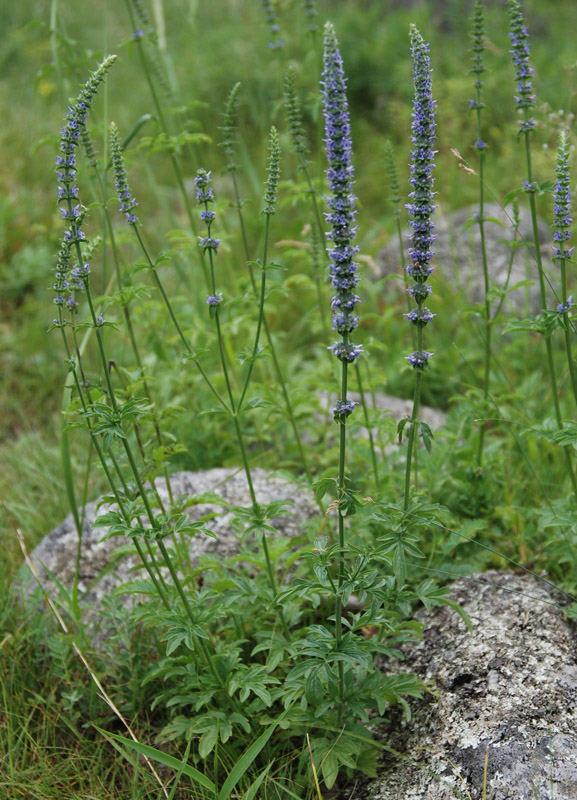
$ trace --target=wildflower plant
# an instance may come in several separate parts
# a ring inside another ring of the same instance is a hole
[[[573,264],[574,246],[566,246],[571,238],[571,226],[573,222],[571,207],[571,187],[569,161],[569,149],[567,133],[563,130],[559,133],[556,169],[556,178],[554,194],[554,213],[553,260],[559,266],[561,282],[561,300],[557,305],[557,313],[562,316],[568,365],[574,397],[577,404],[577,377],[572,352],[572,339],[573,333],[570,315],[573,304],[573,296],[568,296],[567,283],[567,263]]]
[[[509,0],[508,4],[510,21],[510,28],[511,54],[515,68],[517,84],[516,107],[522,116],[519,125],[519,139],[524,141],[526,164],[526,178],[523,183],[524,192],[528,195],[532,224],[542,309],[545,316],[548,308],[545,281],[545,276],[541,254],[541,247],[537,216],[536,193],[540,188],[533,176],[530,141],[536,127],[536,120],[530,115],[536,104],[536,97],[533,87],[533,69],[530,63],[529,35],[523,14],[520,0]],[[556,422],[558,429],[563,426],[551,337],[549,332],[545,330],[545,340],[548,369]],[[575,495],[577,498],[577,479],[568,448],[563,448],[566,468]]]
[[[277,0],[262,0],[262,6],[264,11],[265,19],[269,29],[270,38],[269,43],[269,48],[272,50],[280,49],[284,47],[284,42],[281,37],[279,19],[277,9]]]
[[[70,110],[62,133],[58,172],[65,232],[59,251],[54,282],[56,317],[75,389],[69,415],[89,435],[110,486],[105,513],[97,521],[107,536],[124,535],[123,551],[136,552],[144,572],[125,589],[144,598],[127,613],[132,625],[149,629],[154,655],[141,669],[164,725],[159,738],[186,742],[185,773],[215,797],[259,791],[261,784],[239,775],[240,767],[261,771],[258,780],[281,786],[270,767],[289,753],[307,786],[312,786],[308,754],[293,760],[292,754],[308,736],[312,758],[325,785],[332,788],[340,774],[358,769],[375,772],[377,750],[369,726],[384,716],[388,706],[400,702],[409,716],[405,697],[419,697],[425,687],[415,676],[384,676],[377,659],[399,655],[398,645],[419,635],[421,626],[409,620],[414,603],[446,603],[445,591],[436,588],[418,561],[424,557],[424,537],[449,528],[449,511],[410,492],[418,431],[428,449],[433,435],[420,417],[422,380],[432,356],[424,341],[424,328],[437,316],[427,306],[433,269],[435,126],[429,47],[413,25],[410,32],[414,85],[409,213],[412,237],[406,274],[408,308],[405,315],[415,337],[415,350],[406,357],[415,375],[414,401],[410,424],[404,476],[377,462],[367,413],[377,496],[359,499],[365,476],[352,477],[349,420],[359,414],[351,392],[351,365],[358,371],[364,346],[359,343],[360,306],[355,184],[347,80],[335,30],[330,23],[324,29],[322,94],[328,211],[323,220],[294,73],[289,70],[283,90],[289,133],[310,198],[311,237],[319,303],[333,329],[316,353],[338,368],[338,397],[331,414],[338,448],[329,443],[322,456],[303,445],[277,346],[275,294],[291,287],[274,280],[273,237],[283,205],[279,200],[281,147],[277,128],[270,128],[267,173],[258,222],[251,226],[241,192],[237,149],[240,83],[230,92],[221,129],[225,168],[219,185],[210,169],[196,166],[197,151],[190,152],[194,182],[186,184],[179,149],[192,140],[171,135],[177,116],[168,116],[157,90],[146,41],[150,21],[140,0],[128,0],[138,54],[151,91],[161,140],[172,163],[191,231],[171,234],[193,248],[206,273],[206,288],[189,280],[190,295],[175,301],[167,254],[155,255],[129,182],[118,127],[110,125],[110,167],[114,175],[116,200],[109,202],[104,168],[85,124],[91,101],[112,61],[108,60],[94,73]],[[166,447],[167,435],[159,428],[163,417],[152,398],[150,364],[162,358],[164,368],[183,377],[175,394],[184,396],[181,424],[196,429],[213,424],[221,438],[234,439],[234,462],[245,473],[250,499],[246,506],[231,509],[240,552],[230,560],[210,557],[190,565],[189,536],[211,536],[212,511],[193,524],[185,511],[189,505],[215,502],[215,497],[173,497],[165,468],[170,503],[161,500],[150,465]],[[252,393],[264,374],[270,398],[280,389],[301,457],[301,476],[314,485],[318,503],[332,490],[335,500],[320,520],[310,521],[314,539],[281,540],[272,520],[288,511],[281,502],[265,504],[257,491],[253,465],[255,458],[273,459],[280,448],[267,418],[260,451],[258,408],[271,404]],[[90,292],[92,244],[76,176],[79,141],[99,184],[107,239],[106,253],[114,253],[116,293],[101,300]],[[555,255],[565,280],[570,209],[567,145],[560,143],[555,210]],[[174,331],[157,342],[154,359],[146,360],[131,311],[144,296]],[[473,44],[477,116],[481,112],[482,2],[476,0]],[[123,365],[128,347],[113,359],[118,326],[108,308],[119,300],[137,371]],[[89,371],[78,334],[84,328],[95,341],[100,367],[96,381]],[[401,189],[390,145],[386,155],[396,217],[400,220]],[[276,47],[280,46],[275,3],[263,3]],[[564,288],[557,314],[569,332],[571,300]],[[125,244],[138,250],[140,263],[123,270]],[[403,485],[405,494],[398,503],[390,503],[384,488]],[[315,2],[301,4],[314,34]],[[322,269],[332,288],[332,300],[323,304]],[[485,147],[479,127],[476,144],[482,169]],[[523,73],[523,113],[532,101]],[[222,198],[231,181],[232,213]],[[318,462],[328,469],[313,483]],[[139,272],[150,285],[132,283]],[[362,322],[369,326],[377,315],[365,314]],[[331,528],[330,515],[336,513],[337,533]],[[115,240],[115,223],[126,232]],[[296,308],[306,321],[304,300]],[[402,464],[403,451],[390,459]],[[116,222],[108,211],[119,208]],[[234,361],[235,346],[244,347]]]
[[[489,401],[491,366],[491,336],[492,332],[491,317],[490,289],[484,217],[485,199],[485,170],[486,144],[483,139],[482,111],[486,108],[482,98],[483,81],[482,76],[485,71],[484,56],[485,45],[484,40],[484,7],[483,0],[475,0],[473,15],[472,46],[472,71],[474,78],[473,85],[475,92],[475,97],[469,101],[470,110],[475,112],[477,138],[474,145],[478,155],[478,169],[479,183],[478,210],[476,217],[479,229],[484,286],[485,343],[484,376],[484,400],[486,409]],[[482,467],[485,432],[485,426],[482,422],[480,430],[478,452],[478,466]]]
[[[332,229],[328,235],[333,248],[329,251],[331,280],[335,293],[331,302],[332,326],[342,338],[329,348],[341,363],[341,380],[340,395],[333,410],[335,421],[340,425],[339,440],[339,472],[337,482],[337,506],[339,547],[338,586],[340,591],[344,582],[344,567],[346,496],[345,468],[346,460],[346,422],[358,403],[347,397],[348,379],[348,366],[360,356],[362,346],[352,343],[350,336],[357,326],[359,318],[354,311],[360,299],[355,290],[360,278],[355,257],[359,247],[352,244],[356,234],[355,220],[354,169],[351,162],[352,148],[345,75],[334,28],[327,22],[324,33],[323,74],[323,108],[325,124],[325,151],[329,166],[326,172],[331,195],[327,202],[331,211],[325,216]],[[335,605],[336,647],[340,648],[342,637],[342,598],[339,592]],[[339,662],[339,678],[340,720],[344,711],[345,684],[343,664]]]
[[[411,263],[405,269],[414,282],[407,292],[418,305],[405,315],[417,331],[417,349],[406,358],[416,372],[414,399],[410,424],[405,482],[405,510],[410,504],[410,483],[412,455],[419,418],[422,375],[427,368],[433,353],[423,349],[423,329],[436,315],[423,305],[432,291],[427,282],[433,271],[431,263],[433,255],[434,229],[432,218],[434,211],[433,173],[435,152],[433,148],[436,140],[435,125],[435,102],[432,97],[432,86],[429,47],[413,24],[410,31],[411,49],[413,61],[414,95],[412,119],[412,133],[411,192],[408,206],[412,230],[412,241],[409,253]]]

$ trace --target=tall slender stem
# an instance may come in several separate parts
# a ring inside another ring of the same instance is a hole
[[[535,192],[529,190],[529,197],[532,227],[535,249],[542,307],[543,311],[547,311],[547,302],[544,273],[540,248],[540,240],[536,207]],[[553,398],[556,422],[559,428],[563,427],[552,346],[551,337],[545,336],[548,369]],[[574,493],[577,499],[577,480],[568,448],[563,447],[566,470],[571,482]],[[527,179],[530,189],[532,189],[532,172],[531,153],[529,137],[530,131],[524,131],[527,172]],[[525,108],[525,119],[528,120],[528,112]]]

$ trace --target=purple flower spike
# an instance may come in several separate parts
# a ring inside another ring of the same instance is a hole
[[[408,361],[415,369],[423,371],[427,368],[429,359],[435,354],[427,351],[415,351],[409,355],[405,357]]]
[[[418,328],[418,347],[421,347],[422,328],[436,316],[423,304],[432,291],[427,282],[433,271],[431,263],[433,255],[432,245],[435,239],[432,218],[435,209],[433,185],[435,131],[435,102],[432,98],[432,86],[429,47],[413,24],[410,30],[411,51],[413,59],[414,92],[412,130],[411,191],[409,208],[412,230],[412,245],[409,251],[411,262],[406,268],[408,275],[413,278],[414,284],[408,291],[418,306],[404,316]],[[425,369],[430,354],[420,349],[406,358],[416,369]],[[479,141],[477,145],[485,145]]]
[[[343,364],[343,375],[347,374],[345,366],[361,356],[362,346],[349,341],[350,335],[358,325],[359,317],[354,312],[360,299],[354,290],[359,281],[358,263],[354,260],[359,248],[353,244],[357,229],[355,225],[354,169],[351,163],[352,149],[348,103],[346,93],[346,79],[337,40],[333,26],[327,22],[324,32],[323,72],[321,81],[325,130],[324,144],[329,167],[326,171],[331,194],[327,201],[330,212],[324,216],[332,227],[327,236],[332,245],[328,251],[330,259],[329,271],[335,294],[331,301],[332,327],[343,339],[328,348]],[[334,420],[343,425],[358,403],[346,399],[338,401],[334,409]]]
[[[129,225],[138,225],[138,219],[133,210],[139,205],[132,195],[128,184],[128,180],[123,157],[118,128],[113,121],[110,126],[110,145],[112,166],[115,178],[115,185],[120,206],[120,209],[125,215],[126,220]]]
[[[358,264],[353,260],[359,248],[352,244],[356,231],[354,224],[356,213],[354,206],[356,198],[353,193],[354,169],[351,164],[352,148],[348,104],[346,94],[346,79],[336,37],[332,26],[328,23],[325,28],[324,53],[324,65],[322,87],[325,127],[325,149],[329,166],[326,172],[332,196],[327,201],[331,212],[326,215],[327,222],[331,223],[333,229],[327,234],[333,245],[328,253],[331,259],[330,274],[336,293],[332,300],[333,328],[341,335],[349,334],[358,325],[358,318],[353,312],[360,299],[354,290],[360,278],[357,272]]]
[[[565,242],[571,239],[571,227],[573,220],[571,213],[571,193],[569,169],[569,147],[566,131],[560,131],[557,156],[555,192],[554,190],[554,230],[553,243],[554,260],[571,260],[573,253],[573,248],[565,248]]]
[[[412,138],[413,144],[411,170],[411,183],[413,190],[409,196],[412,202],[408,206],[412,219],[410,224],[413,229],[411,255],[411,265],[406,269],[416,282],[424,284],[431,273],[430,263],[433,253],[431,246],[434,240],[432,217],[435,210],[432,171],[434,167],[434,157],[436,152],[433,147],[436,140],[435,127],[435,102],[432,98],[432,90],[430,59],[428,55],[429,47],[415,27],[411,26],[411,47],[414,63],[413,69],[415,92],[413,105]]]
[[[530,52],[528,32],[521,8],[520,0],[509,0],[510,32],[511,47],[510,51],[516,69],[517,89],[518,93],[515,97],[517,109],[522,110],[526,116],[536,103],[532,82],[534,72],[530,64]],[[534,129],[536,122],[532,119],[524,119],[520,124],[520,131],[524,133]]]

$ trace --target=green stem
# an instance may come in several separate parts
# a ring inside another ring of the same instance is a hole
[[[336,649],[339,650],[342,642],[342,602],[341,591],[344,581],[345,565],[344,561],[345,539],[345,516],[341,508],[341,503],[344,499],[345,491],[346,434],[346,418],[341,418],[340,423],[339,450],[339,467],[337,485],[337,505],[339,546],[338,565],[338,589],[335,601],[335,629]],[[344,683],[344,664],[338,661],[339,699],[338,724],[343,723],[345,688]],[[348,362],[343,359],[341,373],[341,388],[340,399],[343,403],[347,401]],[[348,334],[343,334],[343,344],[348,344]]]
[[[422,375],[422,370],[417,368],[412,413],[410,423],[409,435],[407,448],[405,478],[404,495],[404,510],[407,511],[410,503],[410,494],[411,476],[412,458],[419,418]],[[423,335],[422,326],[417,326],[417,350],[422,352],[422,341]]]
[[[126,511],[109,468],[97,437],[91,427],[89,420],[87,418],[87,427],[98,456],[118,506],[126,524],[130,525],[130,519]],[[139,542],[135,539],[135,545],[140,558],[165,606],[169,609],[170,605],[164,592],[160,587],[152,569],[149,565],[140,546]],[[78,395],[84,411],[88,410],[81,383],[78,377],[78,373],[75,367],[72,372]],[[72,359],[70,348],[63,327],[61,327],[61,333],[68,361]],[[76,348],[76,349],[80,367],[80,351]],[[118,466],[115,464],[117,470],[122,482],[122,477]],[[59,308],[59,316],[61,320],[61,312]]]
[[[358,362],[355,362],[355,368],[363,412],[368,433],[370,445],[372,462],[375,481],[375,486],[378,491],[379,488],[379,477],[375,445],[373,433],[369,418],[367,404],[362,382],[361,371]]]
[[[102,177],[96,165],[94,169],[99,186],[104,209],[105,225],[109,233],[115,271],[118,287],[123,288],[124,283],[121,276],[118,251],[111,219],[106,204],[106,193]],[[152,403],[152,397],[148,383],[145,376],[143,363],[140,354],[135,335],[128,302],[123,299],[121,303],[129,337],[135,359],[143,380],[143,387],[146,394]],[[163,471],[170,503],[174,504],[174,499],[168,469],[165,465]],[[156,414],[153,413],[153,425],[158,446],[162,447],[163,443],[160,427]]]
[[[280,366],[271,332],[265,315],[263,313],[262,317],[265,333],[270,350],[273,364],[281,390],[299,453],[309,484],[312,484],[313,480],[294,413],[285,380]],[[229,169],[232,173],[235,198],[241,229],[246,260],[249,266],[249,273],[254,293],[257,294],[257,286],[252,267],[250,263],[251,259],[246,232],[246,228],[242,211],[242,206],[236,173],[236,165],[229,163]]]
[[[261,267],[261,273],[262,271],[259,304],[258,320],[252,356],[249,365],[243,389],[237,407],[239,413],[243,404],[250,381],[256,360],[261,331],[264,317],[264,307],[266,287],[266,276],[268,253],[268,246],[270,223],[270,214],[266,214],[263,260]]]
[[[570,376],[574,397],[577,404],[577,375],[572,354],[571,327],[569,316],[569,312],[565,311],[563,315],[564,321],[564,328],[567,356]],[[562,302],[565,308],[567,304],[567,292],[566,269],[566,263],[564,258],[561,258],[561,272]],[[560,250],[563,252],[564,248],[563,242],[561,242]]]
[[[142,66],[159,122],[164,133],[167,137],[170,135],[166,121],[152,78],[142,41],[137,38],[137,45]],[[196,237],[197,233],[196,223],[186,188],[181,168],[177,159],[173,152],[169,153],[186,212],[192,232]],[[136,29],[134,17],[130,4],[130,0],[125,0],[133,29]],[[203,257],[201,263],[205,278],[208,282],[208,275]]]
[[[540,241],[536,208],[535,193],[531,191],[529,195],[533,235],[535,247],[542,307],[543,311],[547,311],[547,302],[544,273],[540,249]],[[550,381],[553,397],[556,421],[559,429],[563,427],[555,369],[553,355],[551,337],[546,335],[545,340]],[[563,447],[566,468],[576,497],[577,499],[577,481],[568,449]],[[530,185],[532,184],[532,172],[531,155],[529,135],[530,131],[524,132],[527,169],[527,179]],[[525,119],[528,120],[528,110],[525,108]]]
[[[151,270],[155,284],[160,292],[164,303],[168,311],[174,326],[184,347],[190,356],[193,352],[179,324],[169,299],[157,273],[156,267],[152,261],[137,226],[131,226],[133,227],[143,253]],[[215,387],[199,362],[195,357],[194,362],[199,371],[213,394],[224,409],[230,413],[230,410],[225,401]]]
[[[489,402],[490,384],[491,347],[491,336],[492,330],[489,291],[490,287],[484,223],[484,165],[485,153],[483,149],[479,149],[479,224],[484,282],[485,314],[485,347],[484,378],[484,399],[486,408]],[[476,90],[477,139],[482,142],[481,107],[481,89],[477,85]],[[478,467],[482,468],[485,433],[486,429],[484,421],[481,421],[478,450]]]

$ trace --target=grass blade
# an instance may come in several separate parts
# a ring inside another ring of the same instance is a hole
[[[109,732],[95,726],[102,735],[117,741],[140,754],[174,769],[192,779],[205,788],[214,793],[216,790],[214,783],[207,777],[190,765],[184,764],[182,760],[161,751],[151,746],[136,742],[121,735]]]

